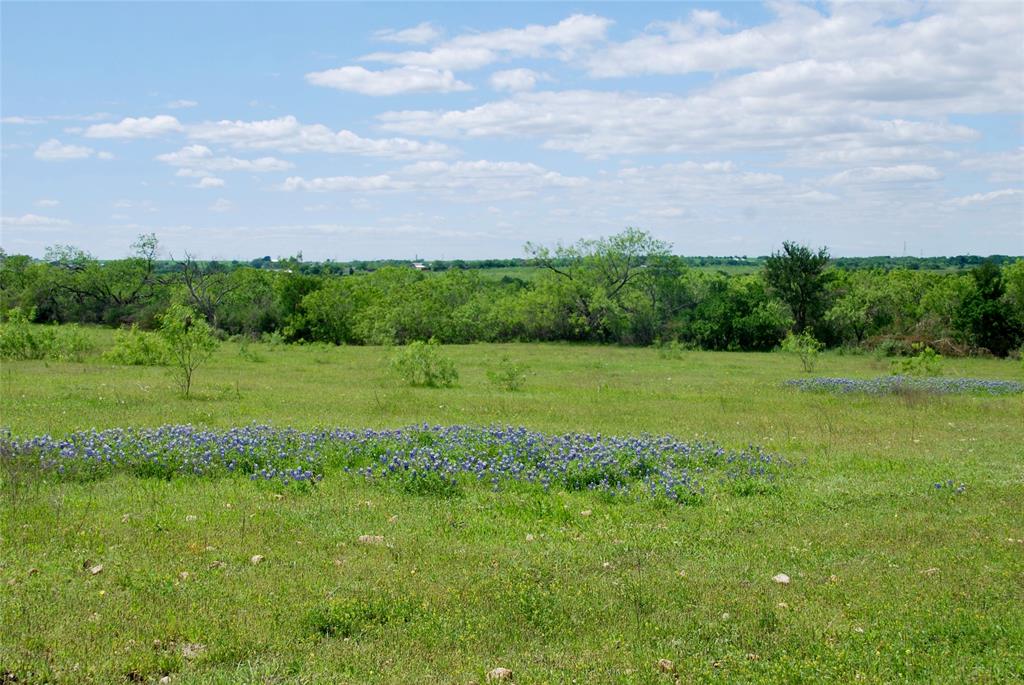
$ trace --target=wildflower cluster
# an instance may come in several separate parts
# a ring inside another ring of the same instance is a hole
[[[956,484],[954,480],[951,479],[944,482],[938,482],[934,483],[934,490],[951,492],[953,494],[959,495],[964,493],[967,487],[965,483]]]
[[[22,440],[2,436],[10,451],[36,459],[43,470],[66,478],[97,478],[116,472],[163,478],[240,473],[250,478],[283,484],[316,483],[329,470],[338,470],[376,482],[395,483],[408,492],[455,495],[466,482],[481,482],[495,489],[511,483],[529,483],[546,489],[591,490],[614,496],[642,494],[681,503],[701,498],[706,484],[744,494],[770,489],[789,462],[754,446],[741,450],[727,450],[708,439],[684,442],[670,436],[619,437],[580,433],[549,435],[518,427],[418,426],[389,430],[325,430],[303,431],[258,425],[213,432],[186,425],[144,429],[116,429],[78,432],[61,439],[43,436]]]
[[[797,379],[786,381],[785,385],[806,391],[837,393],[863,393],[876,395],[895,394],[908,391],[915,391],[938,394],[1012,395],[1024,392],[1024,383],[1013,381],[964,378],[914,377],[896,375],[871,379],[825,378]]]

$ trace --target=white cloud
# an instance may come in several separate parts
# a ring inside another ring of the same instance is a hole
[[[1,118],[0,119],[0,123],[10,125],[36,125],[45,123],[45,119],[40,117],[12,116],[6,116]]]
[[[531,163],[479,160],[449,163],[442,161],[419,162],[405,166],[393,173],[371,176],[347,176],[311,178],[289,177],[280,188],[287,191],[390,191],[427,192],[453,200],[507,199],[537,194],[548,190],[578,188],[588,183],[585,178],[566,176]]]
[[[374,96],[386,96],[404,93],[427,92],[436,92],[443,93],[470,90],[471,86],[456,79],[451,71],[415,66],[409,66],[378,71],[371,71],[359,66],[348,66],[319,72],[306,73],[306,80],[313,85],[322,86]]]
[[[120,138],[129,139],[155,137],[169,133],[183,132],[183,127],[175,117],[168,115],[159,115],[154,117],[125,118],[117,123],[96,124],[88,127],[83,134],[87,137],[94,138]]]
[[[246,171],[259,173],[263,172],[284,171],[295,166],[290,162],[272,157],[264,157],[250,160],[231,157],[216,157],[210,148],[198,144],[184,147],[175,152],[158,155],[157,160],[173,166],[186,167],[177,174],[183,176],[194,175],[205,176],[210,174],[203,172],[222,171]]]
[[[165,104],[165,107],[172,109],[184,109],[197,107],[200,104],[196,101],[187,99],[177,99],[179,100],[174,100]]]
[[[495,90],[501,90],[514,92],[521,91],[532,90],[535,86],[538,80],[544,77],[531,69],[519,68],[494,72],[490,78],[490,83]]]
[[[383,157],[412,157],[439,156],[449,153],[449,149],[440,143],[415,141],[403,138],[374,139],[361,137],[348,130],[333,131],[327,127],[319,124],[303,125],[293,115],[274,119],[257,121],[225,120],[200,124],[188,127],[188,137],[195,140],[226,145],[241,149],[275,149],[286,153],[313,152],[339,154],[352,154]]]
[[[363,60],[443,70],[448,69],[473,69],[482,67],[504,58],[517,57],[556,57],[567,61],[595,42],[603,40],[612,22],[605,18],[592,15],[575,14],[553,25],[530,25],[521,29],[507,29],[471,34],[463,34],[441,44],[429,51],[379,52],[363,56]]]
[[[717,97],[710,93],[679,97],[584,90],[521,93],[505,100],[491,102],[466,110],[438,111],[393,111],[378,116],[384,129],[411,135],[526,138],[540,138],[544,148],[573,151],[592,156],[640,153],[672,153],[711,150],[780,150],[899,146],[972,140],[978,133],[967,127],[934,121],[921,122],[902,119],[878,119],[847,112],[819,112],[781,109],[770,103],[753,101],[738,97]]]
[[[34,154],[35,158],[45,161],[64,161],[82,159],[88,158],[95,154],[95,150],[89,147],[62,143],[56,138],[47,140],[36,149]]]
[[[386,29],[375,32],[374,37],[378,40],[392,42],[415,44],[423,44],[433,42],[441,36],[441,31],[435,27],[429,22],[422,22],[416,26],[402,30]]]
[[[233,210],[235,206],[230,200],[223,198],[218,198],[209,208],[210,211],[221,213]]]
[[[988,181],[1001,183],[1024,181],[1024,147],[1018,147],[1017,149],[1008,151],[991,153],[972,157],[962,160],[961,166],[967,169],[988,172]]]
[[[1004,189],[985,193],[977,193],[965,196],[953,198],[946,202],[947,205],[953,206],[961,208],[981,204],[989,204],[994,202],[1007,201],[1012,201],[1017,198],[1024,196],[1024,189]]]
[[[206,176],[201,178],[193,187],[204,189],[220,188],[225,186],[225,181],[221,178],[210,176]]]
[[[60,202],[55,199],[51,199],[43,198],[38,200],[34,203],[36,207],[45,208],[49,208],[59,206]]]
[[[910,182],[926,182],[939,180],[944,177],[938,170],[930,166],[914,164],[883,167],[877,166],[849,169],[827,177],[824,181],[828,185],[901,183]]]
[[[27,213],[20,216],[8,216],[0,217],[0,222],[3,226],[20,227],[59,227],[70,226],[72,222],[62,219]]]

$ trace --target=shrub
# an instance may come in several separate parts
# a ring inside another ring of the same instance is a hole
[[[391,361],[391,368],[403,381],[412,386],[441,387],[451,387],[458,379],[458,373],[452,361],[441,354],[441,345],[432,337],[428,342],[415,341],[400,349]]]
[[[92,342],[76,324],[44,326],[31,324],[35,311],[30,309],[27,314],[19,308],[12,308],[7,314],[7,321],[0,325],[0,358],[11,360],[51,359],[61,361],[80,361],[86,352],[93,348]]]
[[[514,363],[507,355],[503,355],[498,361],[495,367],[487,371],[487,375],[490,382],[498,387],[511,392],[520,390],[525,382],[525,369],[522,365]]]
[[[112,348],[103,354],[103,359],[114,364],[138,366],[157,366],[166,365],[169,360],[169,351],[165,342],[158,334],[140,330],[137,325],[133,324],[130,329],[123,329],[115,332],[115,342]]]
[[[913,348],[917,353],[912,356],[900,359],[894,359],[891,363],[891,371],[893,375],[916,376],[939,376],[942,372],[942,356],[937,353],[929,346],[924,346],[916,343]]]
[[[160,334],[167,346],[172,367],[172,372],[184,396],[188,398],[196,368],[210,358],[217,347],[218,343],[205,319],[190,307],[178,304],[170,307],[161,318]]]
[[[805,372],[812,372],[816,365],[820,353],[823,347],[822,343],[815,339],[811,333],[805,332],[797,334],[790,332],[782,343],[782,350],[787,353],[793,354],[798,356]]]

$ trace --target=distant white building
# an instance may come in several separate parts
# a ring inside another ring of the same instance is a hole
[[[420,262],[414,262],[412,263],[411,264],[412,268],[419,270],[429,270],[428,266]]]

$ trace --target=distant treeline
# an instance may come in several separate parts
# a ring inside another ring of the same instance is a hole
[[[527,244],[527,259],[427,262],[414,264],[402,261],[305,262],[300,256],[239,262],[158,259],[156,236],[140,236],[127,259],[101,261],[71,246],[52,247],[43,260],[0,252],[0,315],[17,306],[40,322],[72,322],[153,327],[159,315],[175,301],[191,305],[224,335],[278,335],[292,341],[322,341],[340,344],[386,344],[433,338],[448,344],[482,341],[588,341],[639,345],[675,341],[689,346],[720,350],[771,350],[791,331],[808,331],[830,346],[885,347],[895,353],[922,342],[946,354],[988,352],[1003,356],[1024,345],[1024,258],[1002,256],[830,258],[827,252],[785,242],[780,252],[764,257],[679,257],[644,231],[629,228],[621,234],[550,250]],[[484,269],[528,267],[536,274],[531,279],[485,277]],[[751,267],[750,273],[719,273],[714,267]]]

